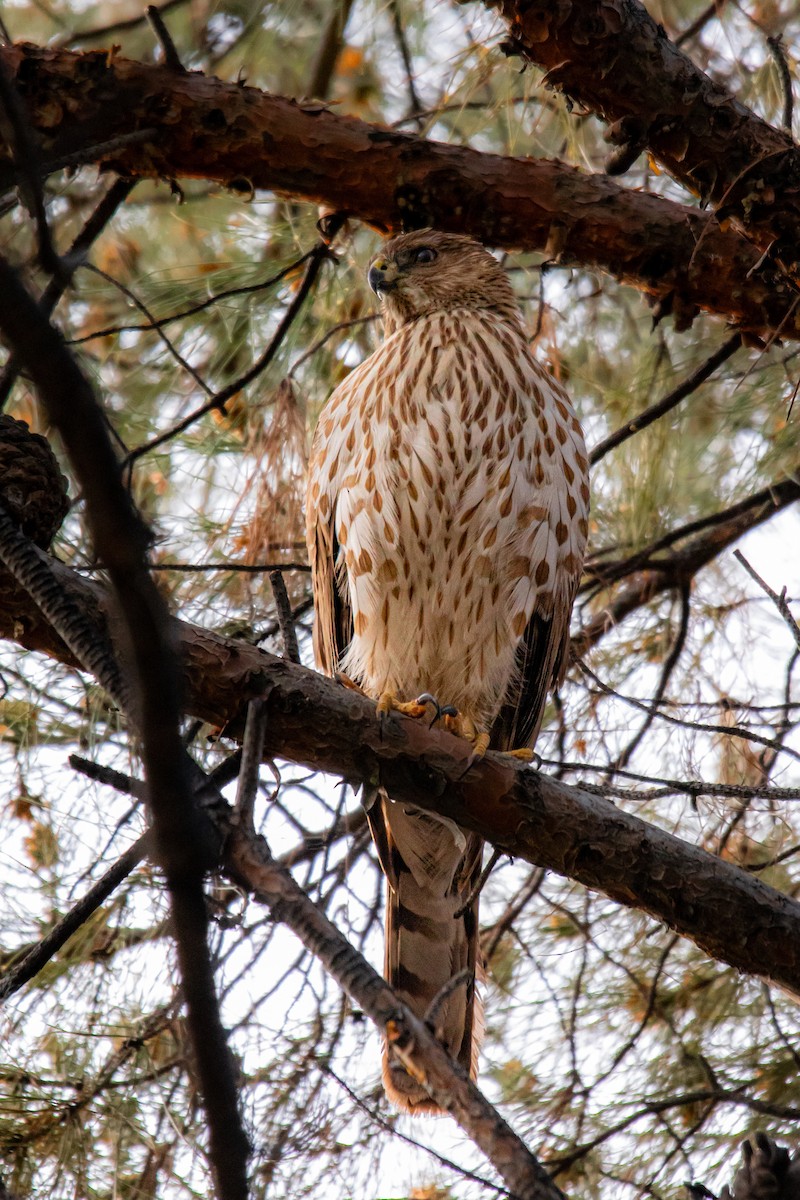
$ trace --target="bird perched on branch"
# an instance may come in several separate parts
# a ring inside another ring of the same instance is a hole
[[[312,449],[307,496],[307,533],[316,610],[315,651],[319,666],[331,675],[341,670],[386,710],[422,715],[425,692],[453,710],[449,725],[474,743],[475,752],[533,747],[548,694],[566,670],[571,609],[581,573],[588,528],[588,465],[581,429],[565,391],[533,357],[511,283],[495,258],[474,240],[428,229],[388,241],[369,267],[368,283],[381,299],[385,342],[334,391],[321,413]],[[455,824],[380,795],[368,815],[387,885],[385,976],[417,1015],[429,1018],[446,1048],[475,1078],[482,1018],[475,985],[480,966],[477,887],[483,842]],[[389,1099],[408,1112],[438,1112],[426,1090],[384,1049],[383,1079]]]

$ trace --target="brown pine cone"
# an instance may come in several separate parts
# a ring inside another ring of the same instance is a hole
[[[9,514],[27,536],[43,549],[49,548],[69,509],[67,481],[48,442],[42,435],[31,433],[26,423],[0,413],[0,500]]]

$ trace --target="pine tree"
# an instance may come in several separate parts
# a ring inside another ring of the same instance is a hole
[[[797,567],[800,158],[792,140],[795,9],[781,0],[751,6],[623,0],[439,3],[165,4],[148,17],[122,3],[47,6],[22,0],[8,9],[0,60],[0,399],[0,727],[3,770],[0,943],[4,1036],[0,1070],[0,1193],[22,1197],[434,1197],[685,1197],[687,1179],[718,1190],[734,1173],[737,1141],[762,1131],[796,1147],[800,917],[798,882]],[[382,234],[428,225],[472,234],[499,253],[514,282],[537,355],[572,392],[593,451],[590,553],[574,617],[571,670],[547,713],[534,770],[489,758],[465,776],[439,731],[398,718],[380,726],[369,701],[311,673],[311,598],[301,519],[307,440],[322,402],[381,336],[364,269]],[[396,796],[459,818],[499,852],[483,893],[488,1029],[476,1097],[380,984],[382,884],[356,790],[379,777]],[[457,1121],[413,1122],[389,1110],[380,1091],[378,1022],[425,1069]],[[736,1197],[762,1167],[785,1173],[782,1156],[762,1137],[748,1153]]]

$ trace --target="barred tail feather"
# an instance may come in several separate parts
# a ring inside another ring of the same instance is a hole
[[[392,877],[387,892],[385,943],[385,972],[387,980],[418,1017],[431,1021],[435,1034],[449,1052],[475,1079],[483,1027],[482,1002],[476,988],[476,977],[481,979],[477,895],[461,913],[479,872],[482,844],[471,834],[447,891],[434,890],[407,866],[395,849]],[[384,1046],[382,1078],[389,1099],[401,1110],[416,1114],[441,1112],[422,1086],[411,1077]]]

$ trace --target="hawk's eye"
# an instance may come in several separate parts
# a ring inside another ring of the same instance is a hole
[[[415,261],[418,263],[429,263],[435,260],[437,256],[437,252],[431,247],[427,246],[423,246],[418,249],[415,256]]]

